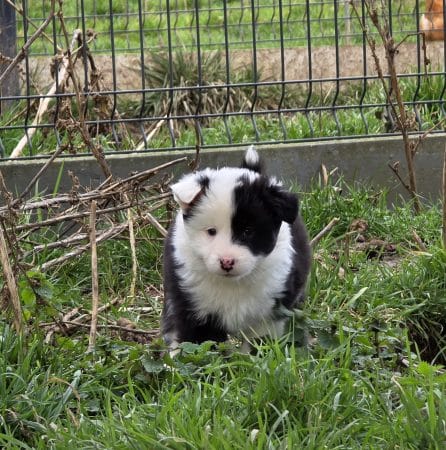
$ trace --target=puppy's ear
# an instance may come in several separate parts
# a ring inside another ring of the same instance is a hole
[[[269,192],[271,196],[271,205],[276,216],[287,223],[292,224],[296,219],[298,215],[299,209],[299,203],[298,199],[296,195],[283,189],[282,187],[275,185],[269,187]]]
[[[178,182],[171,186],[171,189],[175,200],[179,205],[183,213],[187,212],[199,198],[203,194],[205,187],[194,175],[190,175],[183,178]]]

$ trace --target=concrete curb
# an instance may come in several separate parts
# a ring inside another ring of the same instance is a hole
[[[281,178],[286,184],[295,183],[307,189],[318,174],[323,163],[329,171],[337,167],[337,171],[349,183],[358,181],[372,184],[378,189],[385,188],[389,190],[393,198],[406,194],[387,165],[399,160],[401,173],[405,175],[405,158],[401,137],[384,137],[289,144],[265,145],[258,145],[257,148],[265,162],[267,172]],[[39,181],[37,189],[32,192],[49,193],[53,192],[59,172],[62,171],[59,192],[67,192],[71,187],[71,181],[67,171],[72,171],[79,179],[82,186],[93,188],[102,182],[104,178],[98,165],[92,156],[58,158],[48,169]],[[416,157],[416,166],[419,194],[429,199],[437,199],[441,191],[442,164],[446,135],[442,133],[427,137],[423,142]],[[133,172],[147,169],[183,156],[194,158],[194,151],[172,151],[168,152],[145,153],[110,154],[106,156],[114,174],[119,177],[124,177]],[[44,164],[44,159],[21,160],[0,161],[0,169],[5,179],[7,187],[14,194],[22,192],[32,178]],[[234,165],[238,166],[246,147],[235,147],[220,149],[206,149],[201,152],[200,167]],[[189,170],[185,163],[169,169],[169,173],[173,172],[178,175]]]

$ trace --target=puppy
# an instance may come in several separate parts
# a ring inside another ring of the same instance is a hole
[[[295,307],[303,300],[306,281],[310,268],[311,253],[305,227],[298,213],[299,209],[297,196],[285,190],[279,182],[261,173],[261,162],[255,149],[251,146],[246,153],[241,168],[207,169],[183,176],[171,189],[180,209],[169,230],[164,249],[164,288],[165,294],[161,325],[163,337],[172,350],[181,342],[225,341],[231,335],[248,339],[265,336],[278,337],[285,332],[286,318],[279,310],[284,307],[291,309]]]

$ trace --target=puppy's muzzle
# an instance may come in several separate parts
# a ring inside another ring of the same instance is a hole
[[[221,258],[220,259],[220,265],[222,269],[228,273],[232,270],[233,270],[235,263],[235,259],[233,258],[227,257],[223,257]]]

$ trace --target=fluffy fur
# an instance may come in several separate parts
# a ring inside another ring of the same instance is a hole
[[[445,29],[444,25],[443,4],[443,0],[426,0],[425,10],[426,12],[421,16],[420,21],[420,30],[424,33],[426,40],[431,41],[440,40],[444,40],[444,35]]]
[[[162,319],[162,330],[165,341],[173,348],[178,342],[187,341],[199,343],[208,340],[225,341],[229,334],[248,338],[268,335],[274,337],[280,336],[284,331],[285,321],[278,310],[281,305],[291,309],[303,300],[306,279],[310,268],[310,252],[306,230],[298,213],[298,198],[286,190],[274,179],[261,174],[261,163],[257,152],[251,147],[246,153],[241,168],[207,169],[185,176],[171,188],[180,209],[165,241],[164,262],[164,287],[165,295]]]

